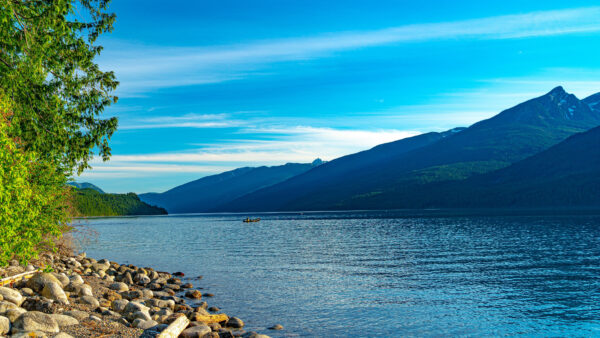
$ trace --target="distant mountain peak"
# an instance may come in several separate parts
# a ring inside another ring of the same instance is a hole
[[[548,93],[548,95],[555,96],[561,96],[568,95],[568,94],[564,89],[562,86],[557,86]]]
[[[549,97],[552,102],[556,103],[560,106],[568,105],[579,104],[579,99],[573,94],[566,92],[562,86],[558,86],[545,95]]]
[[[311,163],[313,167],[314,166],[318,166],[324,163],[325,163],[322,159],[318,158],[316,159]]]

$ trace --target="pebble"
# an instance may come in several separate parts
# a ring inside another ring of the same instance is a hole
[[[79,303],[84,304],[90,305],[93,309],[98,308],[100,305],[99,301],[95,298],[92,296],[83,296],[79,298]]]
[[[179,337],[184,338],[192,338],[203,337],[207,334],[211,332],[211,328],[207,325],[203,324],[199,324],[199,325],[187,328],[181,333]]]
[[[226,324],[226,327],[238,328],[242,328],[244,325],[244,323],[240,318],[236,317],[230,317]]]
[[[121,282],[117,282],[110,285],[109,288],[118,292],[122,292],[130,290],[126,283]]]
[[[93,315],[91,315],[90,314],[89,319],[93,321],[100,322],[103,320],[97,316]]]
[[[196,299],[201,299],[202,297],[202,293],[198,290],[190,290],[185,293],[185,295],[186,297]]]
[[[282,330],[285,328],[282,325],[278,324],[277,324],[273,326],[268,328],[268,329],[273,330]]]
[[[180,278],[186,275],[179,272],[172,275],[149,268],[142,268],[131,265],[121,265],[104,260],[99,261],[80,255],[76,257],[49,256],[54,260],[52,273],[36,273],[28,280],[14,284],[17,289],[0,287],[0,338],[12,331],[14,336],[25,337],[30,336],[68,338],[77,331],[76,337],[85,331],[94,334],[120,328],[125,331],[134,329],[159,332],[179,316],[187,316],[193,321],[180,337],[229,337],[238,336],[267,337],[253,333],[246,333],[242,329],[245,323],[235,316],[228,319],[226,314],[211,315],[206,309],[213,313],[221,311],[216,305],[209,308],[207,302],[200,302],[193,308],[176,295],[199,300],[203,297],[214,297],[211,293],[202,293],[200,287],[193,289],[194,285],[188,282],[184,283]],[[26,269],[16,264],[10,268],[0,269],[0,273],[10,275]],[[70,297],[79,305],[75,305],[88,311],[77,310],[67,306]],[[228,329],[223,329],[217,320],[221,320]],[[94,321],[98,323],[91,326],[84,321]],[[109,289],[98,289],[100,285]],[[66,332],[59,333],[64,327]],[[202,279],[201,275],[193,279]],[[95,314],[89,313],[95,308]],[[82,275],[89,276],[84,279]]]

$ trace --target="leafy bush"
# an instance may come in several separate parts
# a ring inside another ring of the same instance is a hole
[[[10,259],[16,258],[23,263],[36,256],[40,248],[52,248],[54,240],[60,236],[62,227],[68,222],[67,208],[68,188],[65,188],[66,178],[53,164],[41,160],[32,152],[25,152],[18,147],[18,143],[7,135],[8,121],[0,115],[0,266],[6,265]],[[5,101],[0,100],[0,111],[5,113],[8,109]]]

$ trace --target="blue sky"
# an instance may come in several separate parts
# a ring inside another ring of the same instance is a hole
[[[93,161],[94,168],[75,180],[95,183],[108,192],[159,192],[200,177],[244,166],[277,165],[292,162],[309,162],[318,157],[328,160],[382,143],[429,131],[441,131],[485,119],[517,103],[542,94],[559,85],[581,98],[600,91],[600,8],[591,1],[323,1],[242,0],[238,1],[126,1],[114,1],[110,9],[118,14],[114,32],[103,37],[99,43],[106,48],[97,60],[104,70],[114,70],[121,85],[117,91],[120,101],[106,111],[106,116],[119,116],[119,129],[111,140],[113,155],[109,162]]]

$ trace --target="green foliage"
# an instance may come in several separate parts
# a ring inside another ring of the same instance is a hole
[[[4,266],[9,260],[14,258],[18,259],[23,263],[36,256],[40,248],[52,247],[53,240],[60,236],[61,226],[68,222],[66,207],[69,194],[65,187],[66,179],[62,173],[56,171],[55,167],[52,163],[38,158],[34,152],[26,152],[18,148],[14,140],[7,135],[8,124],[0,117],[0,266]],[[0,113],[7,111],[6,103],[0,101]]]
[[[116,118],[103,119],[99,117],[106,107],[118,99],[111,94],[118,84],[113,73],[101,71],[94,59],[103,49],[94,43],[100,35],[112,29],[115,15],[106,11],[109,0],[0,0],[0,266],[15,257],[23,263],[34,257],[38,251],[52,246],[68,222],[68,207],[71,191],[65,184],[76,168],[79,174],[88,167],[95,148],[105,161],[110,156],[109,139],[118,126]]]
[[[110,0],[0,0],[0,85],[12,105],[13,110],[9,120],[8,136],[18,139],[26,150],[35,152],[46,160],[55,163],[68,175],[74,167],[80,172],[89,167],[88,162],[94,154],[92,149],[96,148],[105,161],[110,155],[108,140],[117,128],[117,118],[100,119],[100,115],[108,105],[118,99],[111,94],[118,84],[113,73],[100,70],[94,59],[103,48],[94,44],[99,35],[112,29],[115,14],[105,12]]]
[[[168,214],[164,209],[152,206],[140,201],[139,197],[135,193],[119,194],[104,194],[90,188],[85,189],[77,189],[73,197],[74,207],[81,216],[110,216],[133,215],[153,215]]]

